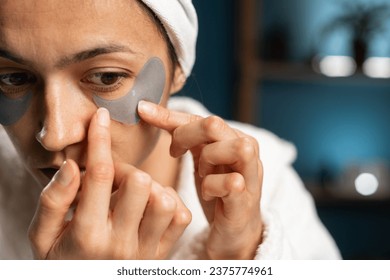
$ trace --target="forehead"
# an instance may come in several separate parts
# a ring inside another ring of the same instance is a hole
[[[105,16],[122,11],[126,13],[136,10],[139,6],[136,0],[102,0],[98,1],[94,0],[45,0],[36,0],[32,1],[18,0],[1,0],[0,11],[3,18],[11,17],[12,19],[14,16],[21,17],[25,17],[36,23],[40,16],[55,16],[51,19],[61,20],[68,19],[68,21],[72,21],[76,19],[87,18],[96,14],[100,16]]]
[[[18,0],[1,0],[0,11],[1,16],[0,21],[1,25],[14,26],[22,26],[25,28],[46,28],[50,25],[64,25],[83,24],[80,27],[91,22],[99,23],[108,18],[112,21],[123,20],[123,16],[126,15],[135,20],[140,20],[143,16],[140,12],[139,6],[135,0],[103,0],[99,1],[87,0],[36,0],[32,1]]]
[[[154,25],[135,0],[103,0],[99,1],[87,0],[36,0],[32,1],[18,0],[2,0],[0,7],[0,47],[17,53],[28,58],[39,57],[41,53],[45,53],[45,60],[53,59],[57,55],[63,55],[67,52],[74,52],[99,44],[118,42],[129,45],[136,52],[148,52],[153,51],[160,37]]]

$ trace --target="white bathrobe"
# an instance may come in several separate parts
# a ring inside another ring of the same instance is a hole
[[[296,157],[296,150],[294,146],[265,130],[252,126],[235,122],[229,122],[230,125],[256,138],[260,146],[260,157],[262,161],[264,170],[263,189],[261,204],[261,212],[265,227],[263,234],[262,244],[259,244],[255,259],[340,259],[340,254],[334,241],[318,218],[313,200],[291,165]],[[37,188],[23,169],[5,133],[1,130],[0,137],[0,185],[0,259],[26,259],[31,258],[31,254],[26,236],[26,231],[34,210],[34,204],[38,196]],[[192,213],[192,221],[174,248],[170,258],[175,259],[201,259],[205,258],[204,246],[208,232],[208,224],[197,197],[193,174],[193,164],[191,154],[187,152],[181,162],[181,169],[177,189],[184,202]],[[201,104],[191,99],[182,97],[175,97],[170,100],[169,107],[174,110],[205,116],[211,115]]]

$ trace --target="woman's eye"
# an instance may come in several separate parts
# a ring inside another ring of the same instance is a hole
[[[95,72],[90,73],[86,75],[80,80],[82,87],[91,93],[104,96],[104,98],[108,98],[116,99],[121,97],[125,94],[127,89],[130,89],[134,79],[134,75],[130,72],[122,69],[113,68],[111,72],[110,69],[102,69],[102,71],[95,70]],[[118,69],[120,71],[114,71]]]
[[[36,76],[29,72],[24,72],[18,71],[7,73],[3,69],[3,74],[0,73],[0,93],[10,98],[19,98],[23,96],[36,84],[37,80]]]
[[[84,79],[83,78],[83,82],[85,82],[98,86],[111,86],[116,84],[120,82],[123,78],[128,77],[128,75],[129,74],[125,73],[107,72],[105,73],[95,73],[90,75]]]
[[[14,72],[16,73],[12,73],[0,74],[0,85],[2,85],[8,87],[17,87],[26,86],[24,85],[35,83],[36,79],[31,73],[25,72]]]

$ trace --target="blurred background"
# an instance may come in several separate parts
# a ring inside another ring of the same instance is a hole
[[[248,122],[267,129],[294,143],[298,150],[298,157],[294,166],[315,199],[319,216],[335,239],[345,259],[390,259],[390,42],[390,0],[193,0],[198,12],[200,33],[197,47],[198,55],[193,74],[180,94],[192,97],[202,102],[209,110],[225,118]]]

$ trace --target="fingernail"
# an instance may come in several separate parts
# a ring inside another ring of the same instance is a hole
[[[74,175],[73,171],[69,163],[65,161],[64,162],[61,167],[54,176],[53,179],[55,181],[61,185],[65,187],[69,185],[73,179]]]
[[[105,108],[99,108],[97,111],[97,118],[98,124],[104,127],[109,127],[110,121],[109,111]]]
[[[155,116],[157,111],[154,104],[152,103],[141,100],[138,104],[138,111],[148,115]]]

